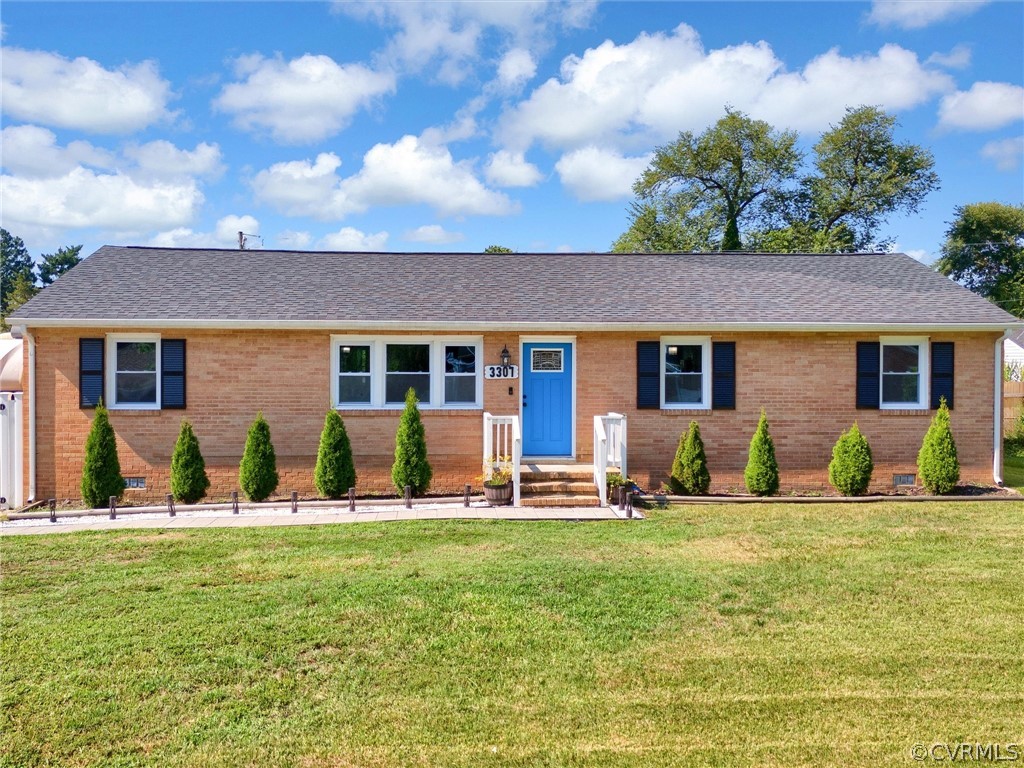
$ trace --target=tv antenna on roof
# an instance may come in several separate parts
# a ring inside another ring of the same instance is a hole
[[[247,234],[239,230],[238,234],[239,250],[247,250],[248,248],[250,238],[259,240],[259,246],[262,247],[264,243],[263,239],[261,236],[254,234]]]

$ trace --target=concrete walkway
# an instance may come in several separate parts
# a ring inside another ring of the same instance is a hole
[[[547,508],[495,507],[479,504],[468,507],[452,505],[414,506],[411,510],[400,507],[370,507],[351,512],[346,508],[330,508],[290,513],[289,507],[263,509],[258,512],[244,511],[237,515],[222,511],[202,513],[179,512],[174,518],[165,513],[127,514],[122,510],[117,519],[111,521],[106,514],[71,517],[57,517],[57,522],[52,523],[47,519],[37,519],[0,522],[0,536],[66,533],[81,531],[144,529],[163,529],[172,530],[190,528],[292,526],[411,520],[473,519],[530,521],[537,520],[589,521],[626,519],[626,513],[610,507]],[[638,519],[642,516],[635,510],[634,515]]]

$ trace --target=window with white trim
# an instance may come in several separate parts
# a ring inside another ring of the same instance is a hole
[[[160,336],[149,334],[108,334],[106,338],[107,378],[105,383],[106,399],[109,408],[160,409],[161,370]]]
[[[411,388],[415,391],[421,408],[482,408],[482,339],[459,337],[351,337],[333,336],[331,345],[332,395],[336,408],[399,408],[404,406],[406,393]]]
[[[711,405],[711,366],[710,350],[711,346],[709,337],[666,337],[661,340],[661,407],[668,409],[674,408],[685,409],[709,409]]]
[[[928,407],[928,337],[881,337],[880,342],[880,408],[885,409],[924,409]]]

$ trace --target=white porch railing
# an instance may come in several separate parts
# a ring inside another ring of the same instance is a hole
[[[497,467],[504,456],[512,465],[513,506],[520,506],[520,479],[522,452],[522,439],[520,422],[518,415],[504,416],[494,416],[487,412],[483,413],[483,466]]]
[[[598,491],[601,507],[608,503],[607,494],[607,471],[609,466],[617,466],[623,478],[627,477],[627,435],[625,414],[611,413],[604,415],[594,415],[594,481]]]

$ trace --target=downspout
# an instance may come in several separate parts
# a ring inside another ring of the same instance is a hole
[[[24,326],[12,326],[11,333],[13,338],[27,340],[29,356],[28,375],[28,394],[29,398],[28,421],[29,437],[28,460],[29,482],[26,503],[35,502],[36,490],[36,366],[36,353],[34,336]]]
[[[1004,483],[1002,475],[1003,454],[1002,427],[1003,403],[1003,342],[1009,335],[1008,329],[995,343],[994,383],[993,440],[994,457],[993,462],[993,479],[996,485],[1002,487]]]

